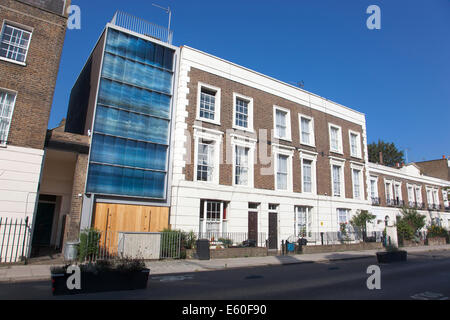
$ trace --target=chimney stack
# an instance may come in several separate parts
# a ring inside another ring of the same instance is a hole
[[[379,154],[379,161],[382,166],[383,164],[383,154],[381,151]]]

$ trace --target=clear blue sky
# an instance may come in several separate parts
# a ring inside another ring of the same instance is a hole
[[[49,126],[54,127],[65,117],[71,88],[105,25],[110,20],[117,9],[125,11],[161,25],[167,25],[169,15],[151,5],[152,1],[164,6],[170,6],[173,11],[174,44],[193,47],[289,83],[303,80],[307,90],[366,114],[369,143],[381,139],[388,142],[393,142],[401,149],[408,148],[409,162],[441,158],[450,153],[450,0],[419,1],[415,0],[348,0],[344,1],[318,0],[277,1],[273,0],[208,1],[182,0],[72,0],[73,4],[80,5],[82,13],[82,30],[68,30],[64,47]],[[382,30],[369,30],[366,26],[366,8],[373,3],[381,8]]]

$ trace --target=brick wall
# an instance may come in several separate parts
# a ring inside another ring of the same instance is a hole
[[[270,134],[274,126],[273,115],[273,106],[276,105],[290,110],[291,118],[291,129],[292,143],[281,140],[277,143],[307,150],[317,152],[317,190],[320,195],[331,195],[331,172],[329,155],[345,159],[345,194],[347,198],[353,198],[352,179],[350,161],[358,162],[364,165],[364,160],[351,157],[350,153],[349,130],[360,133],[362,151],[364,155],[363,130],[362,126],[310,108],[262,91],[200,70],[192,67],[189,73],[190,81],[188,85],[189,89],[188,99],[189,103],[187,109],[188,113],[187,124],[191,137],[193,137],[193,126],[196,122],[198,83],[201,82],[221,89],[221,126],[203,122],[203,127],[225,132],[233,126],[233,92],[253,98],[254,110],[254,128],[257,133],[259,129],[269,130],[267,140],[271,141]],[[314,118],[315,136],[315,148],[300,144],[299,120],[298,113]],[[343,155],[330,153],[330,148],[328,122],[342,127]],[[274,175],[262,175],[259,170],[264,167],[259,160],[254,168],[254,187],[260,189],[274,190]],[[295,150],[293,160],[293,192],[301,192],[301,169],[299,152]],[[220,169],[220,184],[232,186],[232,164],[221,164]],[[195,142],[193,138],[190,142],[191,158],[185,168],[186,181],[194,181],[194,158]],[[223,155],[227,154],[226,143],[222,143]],[[271,157],[271,149],[269,145],[267,154]],[[366,194],[365,178],[364,180],[364,193]],[[255,156],[259,155],[257,150]]]
[[[1,0],[0,15],[0,27],[6,20],[33,28],[33,32],[25,66],[20,65],[0,60],[0,87],[18,92],[8,139],[8,145],[43,149],[58,71],[61,53],[65,36],[66,18],[14,0]]]

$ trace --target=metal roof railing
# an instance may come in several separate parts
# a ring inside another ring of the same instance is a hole
[[[161,26],[154,24],[143,19],[139,18],[127,13],[121,11],[117,11],[112,19],[111,23],[115,25],[140,34],[151,37],[166,43],[172,44],[173,35],[173,31]]]

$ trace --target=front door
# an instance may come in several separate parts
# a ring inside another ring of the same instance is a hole
[[[32,243],[33,247],[50,247],[51,241],[52,229],[56,203],[39,202],[37,212],[34,231],[33,236],[33,241]]]
[[[278,214],[274,212],[270,212],[269,215],[269,249],[278,249]]]
[[[249,212],[248,217],[248,235],[249,241],[254,243],[256,247],[258,240],[258,213],[256,212]]]

